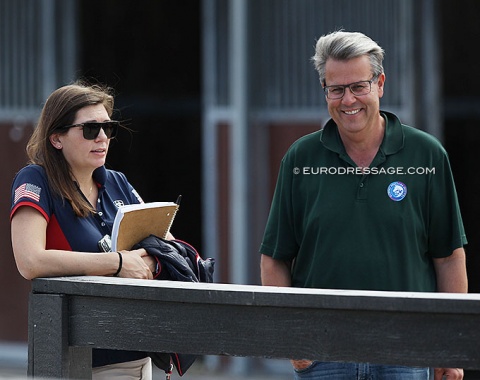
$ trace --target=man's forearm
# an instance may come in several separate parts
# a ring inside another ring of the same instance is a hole
[[[446,258],[438,259],[434,259],[434,263],[437,277],[437,292],[462,293],[468,293],[468,285],[465,252],[463,248],[459,248],[453,251],[452,255]]]
[[[260,266],[261,270],[261,277],[262,285],[267,286],[280,286],[287,287],[291,286],[291,280],[290,263],[274,259],[269,256],[262,254]]]

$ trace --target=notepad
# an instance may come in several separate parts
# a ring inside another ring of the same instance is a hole
[[[172,225],[176,214],[179,208],[179,204],[172,202],[151,202],[147,203],[120,206],[115,217],[112,230],[112,251],[129,250],[136,244],[145,238],[152,234],[165,239]]]

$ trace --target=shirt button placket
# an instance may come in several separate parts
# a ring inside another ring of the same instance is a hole
[[[357,200],[363,200],[367,199],[367,187],[366,183],[367,177],[363,175],[358,186],[357,195]]]

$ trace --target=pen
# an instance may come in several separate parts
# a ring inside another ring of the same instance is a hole
[[[178,205],[180,205],[181,199],[182,199],[182,195],[179,195],[175,203]]]

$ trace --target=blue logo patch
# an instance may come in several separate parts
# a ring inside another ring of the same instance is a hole
[[[388,196],[394,201],[400,201],[404,199],[407,194],[407,188],[405,184],[401,182],[397,181],[393,182],[388,186],[387,191]]]

